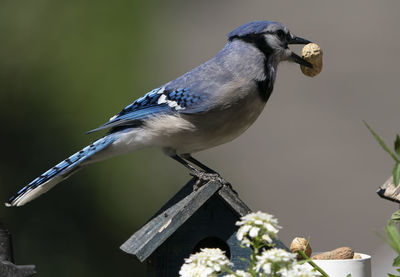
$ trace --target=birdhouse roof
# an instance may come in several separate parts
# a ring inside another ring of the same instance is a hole
[[[377,194],[381,197],[394,202],[400,203],[400,184],[399,186],[395,186],[394,184],[393,177],[392,175],[382,186],[380,186],[377,192]]]
[[[193,178],[172,198],[140,229],[129,238],[120,248],[127,253],[135,256],[138,260],[142,262],[146,259],[202,206],[206,202],[215,194],[223,201],[240,217],[245,215],[251,212],[247,205],[238,197],[237,193],[227,186],[225,186],[218,182],[209,182],[203,185],[198,189],[194,191],[193,186],[196,180]]]

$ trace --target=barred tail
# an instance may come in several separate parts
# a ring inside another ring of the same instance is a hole
[[[36,198],[49,190],[57,184],[70,176],[77,171],[83,166],[83,162],[87,160],[92,156],[110,145],[116,140],[114,136],[106,136],[89,145],[58,164],[35,179],[30,183],[19,191],[16,195],[11,197],[5,204],[7,206],[21,206]]]

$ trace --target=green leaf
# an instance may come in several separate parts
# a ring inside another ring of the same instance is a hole
[[[396,139],[394,143],[394,149],[396,153],[396,154],[400,156],[400,136],[398,135],[396,135]]]
[[[393,176],[394,186],[397,187],[399,183],[400,177],[400,163],[396,163],[395,167],[393,169],[393,173],[392,171]]]
[[[393,266],[398,267],[400,266],[400,256],[398,256],[394,259]]]
[[[392,158],[397,162],[395,163],[400,163],[400,161],[394,153],[388,148],[386,144],[380,136],[368,125],[366,121],[364,121],[364,123],[369,130],[379,143],[384,150],[392,156]]]
[[[346,275],[346,277],[351,277],[351,274],[347,274],[349,275]]]
[[[386,241],[398,254],[400,254],[400,236],[399,232],[396,227],[392,222],[390,222],[385,226],[385,230],[388,237],[388,241],[387,239]]]
[[[392,222],[396,223],[400,223],[400,210],[397,210],[397,211],[393,213],[390,219]]]
[[[388,273],[388,276],[391,277],[400,277],[399,275],[395,275]]]

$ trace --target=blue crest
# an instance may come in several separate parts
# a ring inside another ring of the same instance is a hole
[[[240,36],[238,37],[244,36],[250,34],[259,34],[266,30],[270,24],[283,26],[281,23],[273,21],[254,21],[256,22],[252,22],[244,24],[238,27],[228,34],[228,37],[231,38],[235,36]]]

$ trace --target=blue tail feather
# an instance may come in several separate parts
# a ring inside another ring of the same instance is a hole
[[[86,161],[95,154],[104,149],[114,142],[117,139],[113,136],[105,136],[82,149],[61,162],[41,175],[17,192],[16,195],[11,197],[6,204],[6,206],[21,206],[37,197],[47,191],[61,181],[67,178],[81,168],[83,161]]]

